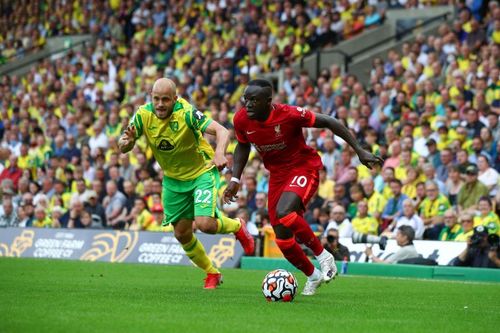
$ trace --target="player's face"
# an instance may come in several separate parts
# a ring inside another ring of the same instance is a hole
[[[172,114],[174,105],[177,99],[177,97],[175,94],[168,91],[152,91],[152,99],[156,116],[161,119],[166,119]]]
[[[244,105],[247,110],[247,114],[250,119],[263,121],[267,119],[270,111],[271,101],[271,96],[268,88],[264,88],[256,86],[249,86],[244,90],[243,101]]]

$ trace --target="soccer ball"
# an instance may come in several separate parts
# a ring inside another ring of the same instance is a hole
[[[262,290],[265,297],[268,301],[276,301],[291,302],[294,298],[296,294],[298,287],[297,280],[293,274],[283,269],[278,269],[270,272],[266,275],[262,283]]]

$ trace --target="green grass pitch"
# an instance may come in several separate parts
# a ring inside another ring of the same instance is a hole
[[[0,332],[225,332],[255,332],[259,333],[282,332],[454,332],[496,332],[500,324],[500,284],[471,283],[349,276],[340,276],[333,282],[320,288],[316,296],[310,297],[298,295],[292,303],[267,303],[261,292],[261,281],[267,272],[232,269],[223,270],[224,283],[220,289],[212,291],[202,290],[204,272],[192,267],[128,264],[118,264],[32,259],[0,258]],[[306,279],[297,272],[300,292]]]

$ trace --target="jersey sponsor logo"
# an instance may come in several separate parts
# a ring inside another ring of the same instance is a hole
[[[151,125],[153,126],[149,126],[148,129],[149,131],[153,131],[153,130],[157,129],[157,126]]]
[[[160,151],[169,151],[174,149],[174,146],[166,139],[161,139],[158,145],[157,144],[157,149]]]
[[[194,112],[194,116],[197,120],[201,120],[205,118],[205,116],[201,111],[197,110]]]
[[[246,134],[249,135],[250,135],[256,132],[257,131],[246,131]]]
[[[169,122],[170,129],[175,132],[178,131],[179,127],[179,123],[176,121],[173,121]]]
[[[256,145],[255,143],[256,150],[262,153],[263,152],[268,152],[274,150],[283,150],[287,147],[284,141],[282,141],[282,142],[274,144],[264,145]]]

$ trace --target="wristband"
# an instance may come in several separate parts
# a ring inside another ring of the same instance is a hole
[[[235,183],[240,184],[240,179],[236,178],[237,177],[232,177],[230,181],[233,182],[237,182]]]

